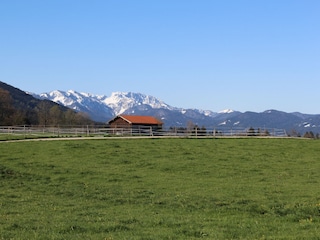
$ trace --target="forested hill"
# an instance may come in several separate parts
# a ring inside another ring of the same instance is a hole
[[[41,101],[28,94],[21,90],[5,83],[0,81],[0,89],[8,92],[10,94],[11,100],[12,105],[17,109],[22,110],[34,110],[34,109]],[[56,104],[51,103],[47,103],[50,105],[48,106],[53,106]],[[3,91],[2,92],[2,98],[3,96]],[[3,99],[4,98],[0,99],[3,100]]]
[[[40,100],[30,95],[19,89],[0,81],[0,125],[46,125],[69,124],[80,124],[85,121],[90,122],[89,118],[83,114],[76,112],[68,108],[48,100]]]

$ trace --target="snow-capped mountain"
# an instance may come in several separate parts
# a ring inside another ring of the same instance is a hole
[[[158,99],[152,96],[139,93],[125,92],[113,92],[110,97],[103,95],[95,95],[87,93],[77,92],[73,90],[65,91],[56,90],[48,93],[36,94],[31,94],[35,97],[42,99],[47,99],[55,102],[75,110],[87,113],[95,121],[105,122],[117,115],[125,113],[130,114],[144,114],[148,111],[155,110],[161,110],[155,115],[163,120],[167,119],[167,115],[170,113],[180,114],[188,116],[195,115],[212,116],[215,114],[211,111],[204,111],[195,109],[193,110],[185,110],[181,108],[173,107]]]
[[[152,96],[139,93],[125,92],[113,92],[109,97],[105,95],[95,95],[87,93],[82,93],[71,90],[67,91],[60,91],[56,90],[48,93],[36,94],[32,94],[35,98],[47,99],[55,102],[75,110],[87,113],[93,120],[100,122],[107,122],[117,115],[122,114],[152,115],[162,120],[166,127],[174,126],[179,127],[185,127],[191,122],[199,126],[214,127],[241,128],[246,128],[251,126],[264,128],[281,128],[291,132],[293,130],[302,132],[311,131],[315,132],[320,131],[320,115],[314,115],[298,113],[287,113],[275,110],[268,110],[260,113],[252,112],[241,112],[229,109],[223,110],[218,112],[214,112],[209,110],[191,109],[185,109],[172,106]]]
[[[129,109],[133,108],[137,106],[141,106],[146,105],[151,107],[152,108],[159,109],[161,108],[171,110],[175,110],[177,109],[152,96],[138,93],[126,92],[113,92],[110,97],[106,97],[101,101],[107,106],[108,106],[113,109],[114,113],[114,115],[118,115],[123,113],[127,111]]]
[[[36,94],[31,94],[35,97],[42,99],[47,99],[65,106],[77,111],[87,113],[93,120],[98,121],[105,121],[106,117],[110,117],[114,114],[112,108],[102,102],[108,97],[104,96],[94,95],[87,93],[80,93],[72,90],[66,91],[57,90],[47,93],[43,93],[38,95]]]

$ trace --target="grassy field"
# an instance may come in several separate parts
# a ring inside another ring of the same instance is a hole
[[[0,239],[199,239],[320,239],[320,141],[296,139],[105,139],[97,140],[18,142],[14,143],[0,142]]]

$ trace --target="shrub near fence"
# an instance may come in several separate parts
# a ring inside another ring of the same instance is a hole
[[[52,126],[0,126],[0,134],[18,135],[22,135],[26,137],[63,137],[86,136],[169,136],[186,137],[190,136],[201,137],[235,137],[254,136],[265,137],[269,136],[274,137],[287,137],[286,131],[284,129],[266,128],[233,128],[219,127],[197,129],[174,128],[155,130],[150,127],[141,126],[137,128],[112,128],[105,126],[95,126],[86,125],[82,126],[60,126],[56,127]]]

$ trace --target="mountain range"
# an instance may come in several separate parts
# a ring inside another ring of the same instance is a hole
[[[209,110],[191,109],[186,109],[172,106],[152,96],[139,93],[127,92],[113,92],[109,97],[105,95],[95,95],[87,93],[83,93],[72,90],[66,91],[55,90],[51,92],[38,94],[30,93],[36,98],[49,100],[78,111],[87,113],[93,120],[100,122],[107,122],[117,115],[122,114],[149,115],[155,116],[163,121],[165,127],[186,127],[189,123],[210,128],[216,127],[239,128],[257,127],[260,128],[273,128],[284,129],[289,132],[298,132],[303,133],[310,131],[316,133],[320,132],[320,114],[306,114],[297,112],[291,113],[275,110],[267,110],[263,112],[243,112],[227,109],[220,112],[214,112]]]

